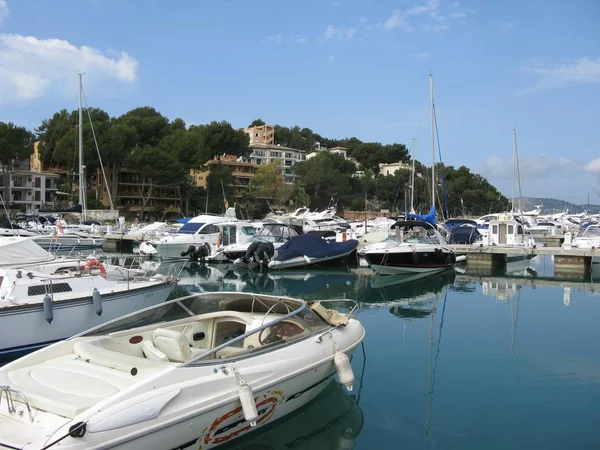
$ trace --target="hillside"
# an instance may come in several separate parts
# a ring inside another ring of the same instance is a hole
[[[562,212],[567,211],[571,213],[580,213],[587,210],[590,213],[595,214],[600,212],[600,205],[590,204],[588,208],[587,204],[580,205],[552,198],[527,197],[523,197],[522,201],[524,211],[532,210],[538,205],[543,205],[542,212],[545,213]]]

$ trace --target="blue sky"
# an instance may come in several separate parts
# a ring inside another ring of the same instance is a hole
[[[366,141],[410,143],[412,137],[418,137],[418,160],[430,161],[429,69],[433,75],[442,156],[447,164],[467,166],[482,174],[506,194],[511,194],[512,128],[517,128],[525,196],[550,196],[584,204],[590,192],[592,201],[600,204],[600,197],[593,193],[600,170],[600,3],[594,0],[506,1],[498,2],[429,0],[397,1],[385,0],[211,1],[73,0],[0,0],[0,119],[33,128],[60,108],[77,108],[77,72],[83,70],[88,101],[116,116],[138,106],[151,105],[171,119],[182,117],[189,125],[222,119],[242,128],[258,116],[269,123],[306,126],[327,137],[357,137]]]

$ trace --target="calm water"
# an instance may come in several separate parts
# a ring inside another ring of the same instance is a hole
[[[555,281],[551,260],[538,258],[508,266],[509,275],[490,277],[452,272],[415,280],[394,276],[375,276],[366,268],[294,272],[252,273],[223,266],[183,267],[179,293],[226,290],[288,295],[308,299],[353,297],[362,305],[358,316],[368,332],[365,341],[366,362],[360,349],[352,361],[358,381],[351,396],[336,384],[331,384],[320,397],[291,416],[227,445],[224,449],[266,450],[271,449],[317,450],[324,449],[512,449],[599,449],[600,443],[600,283],[571,281]],[[600,268],[597,264],[591,279],[600,279]]]
[[[553,265],[549,259],[534,259],[527,262],[509,264],[509,276],[492,277],[467,275],[453,272],[416,280],[393,276],[374,276],[369,269],[255,273],[223,267],[185,267],[181,273],[183,289],[190,291],[228,290],[282,294],[310,299],[347,297],[357,299],[361,305],[359,316],[367,331],[365,343],[366,363],[360,350],[353,359],[354,372],[362,379],[351,396],[337,385],[333,385],[318,399],[293,415],[228,445],[226,449],[322,449],[425,448],[462,449],[600,448],[600,326],[600,283],[552,280]],[[595,267],[593,276],[600,280],[600,267]]]

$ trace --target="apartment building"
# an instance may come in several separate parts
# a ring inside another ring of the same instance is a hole
[[[200,187],[206,188],[208,176],[215,166],[226,166],[230,169],[232,177],[232,183],[228,185],[233,187],[235,199],[241,199],[250,183],[251,179],[256,172],[259,166],[255,163],[244,161],[234,155],[229,155],[225,154],[214,158],[205,163],[206,170],[201,170],[191,169],[190,174],[193,179],[195,184]]]
[[[116,195],[112,202],[118,201],[118,207],[127,209],[131,212],[137,212],[142,210],[143,199],[140,194],[138,178],[135,171],[130,169],[121,169],[118,174]],[[145,211],[160,211],[164,214],[181,214],[181,200],[178,186],[154,186],[149,200],[144,207]],[[103,176],[99,168],[96,176],[97,184],[96,197],[104,206],[109,207],[110,202]],[[106,177],[108,181],[112,180],[112,173],[110,168],[105,168]]]

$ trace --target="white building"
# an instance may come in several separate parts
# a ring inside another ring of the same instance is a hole
[[[395,163],[379,163],[379,173],[384,176],[389,175],[393,175],[399,170],[411,170],[411,165],[406,163],[400,162]]]
[[[25,206],[26,212],[32,212],[38,210],[45,204],[56,201],[58,174],[44,172],[40,172],[29,170],[29,160],[15,161],[6,175],[0,174],[0,191],[6,204],[13,207],[20,207]]]
[[[306,151],[272,144],[260,143],[251,143],[249,146],[252,151],[250,157],[250,161],[258,165],[267,164],[277,160],[284,169],[285,183],[293,183],[295,176],[292,172],[292,167],[298,162],[306,159]]]

